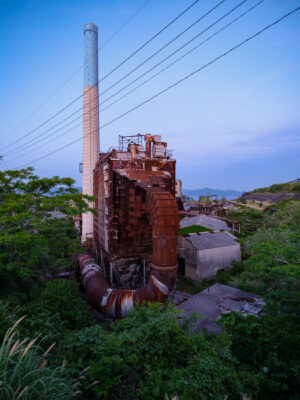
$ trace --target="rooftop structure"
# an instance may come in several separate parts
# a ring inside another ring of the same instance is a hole
[[[223,270],[232,268],[232,261],[241,261],[241,250],[240,245],[237,241],[236,237],[225,231],[224,232],[216,231],[212,232],[208,232],[194,233],[180,236],[178,242],[178,250],[179,254],[185,261],[185,276],[196,282],[200,282],[205,278],[211,279],[216,274],[218,270]]]
[[[186,235],[185,238],[195,249],[199,250],[212,249],[220,247],[225,247],[229,246],[236,245],[236,238],[229,233],[225,232],[204,232],[200,233],[197,233]]]
[[[180,222],[180,228],[189,226],[194,225],[200,225],[209,229],[222,231],[220,230],[230,230],[230,229],[226,223],[226,222],[213,216],[208,216],[204,214],[201,214],[196,216],[183,218]]]

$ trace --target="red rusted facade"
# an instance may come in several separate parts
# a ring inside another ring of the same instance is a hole
[[[87,254],[80,257],[80,265],[83,281],[92,305],[99,310],[117,318],[126,316],[134,303],[140,303],[144,301],[161,301],[167,297],[175,282],[177,267],[177,233],[179,225],[179,215],[175,195],[175,160],[171,159],[166,150],[167,143],[162,142],[158,136],[145,135],[145,148],[139,143],[129,143],[126,149],[113,150],[109,153],[101,154],[94,170],[94,186],[95,206],[97,213],[94,217],[94,258]],[[151,262],[151,273],[146,285],[132,290],[123,290],[119,288],[112,288],[108,281],[112,279],[105,270],[105,263],[103,259],[99,260],[99,254],[104,254],[108,263],[125,263],[129,260],[146,259]]]
[[[142,152],[142,158],[138,158],[139,152],[133,160],[130,152],[123,152],[113,151],[100,157],[94,171],[94,185],[95,207],[98,212],[94,219],[94,240],[109,256],[110,260],[136,255],[144,258],[152,254],[152,247],[151,226],[148,220],[148,213],[146,201],[146,189],[151,187],[166,191],[175,197],[175,160],[164,158],[145,158]]]

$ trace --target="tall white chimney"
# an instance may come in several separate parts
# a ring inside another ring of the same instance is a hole
[[[99,113],[98,90],[98,27],[91,23],[87,23],[84,27],[85,46],[84,55],[84,86],[83,109],[83,140],[82,193],[84,194],[93,195],[93,170],[98,159],[99,153]],[[92,236],[93,230],[93,213],[86,213],[82,215],[82,242],[86,242],[87,236]]]

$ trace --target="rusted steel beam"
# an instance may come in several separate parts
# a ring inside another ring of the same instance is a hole
[[[79,263],[84,286],[88,294],[89,300],[94,308],[107,315],[114,318],[125,318],[136,303],[140,304],[146,301],[154,302],[156,301],[161,302],[167,298],[175,283],[177,270],[177,234],[179,226],[179,214],[176,201],[170,192],[155,187],[146,189],[146,198],[149,221],[152,226],[152,236],[153,258],[152,268],[150,277],[146,285],[136,290],[122,290],[114,288],[108,283],[105,277],[103,268],[96,264],[94,258],[87,253],[83,255],[79,256]]]

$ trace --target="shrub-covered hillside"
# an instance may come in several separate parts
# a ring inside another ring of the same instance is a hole
[[[242,317],[232,312],[222,317],[223,333],[217,336],[193,331],[193,319],[178,323],[177,310],[170,304],[155,304],[136,307],[126,319],[114,322],[105,321],[99,325],[93,318],[83,298],[82,288],[75,282],[55,278],[59,266],[70,264],[70,255],[78,245],[71,216],[88,209],[83,199],[73,187],[73,181],[57,178],[44,180],[34,176],[32,170],[4,172],[0,174],[0,250],[0,400],[71,399],[93,400],[102,399],[146,400],[173,399],[176,395],[182,400],[269,399],[299,399],[300,389],[299,385],[300,323],[299,313],[300,291],[300,201],[287,201],[270,208],[263,213],[241,212],[240,218],[245,229],[242,239],[243,259],[232,271],[218,275],[213,279],[264,295],[267,302],[265,311],[260,317]],[[50,212],[56,209],[64,213],[65,218],[53,219]]]
[[[268,187],[261,188],[257,188],[249,193],[300,193],[300,181],[295,181],[295,182],[276,184],[274,184]]]

